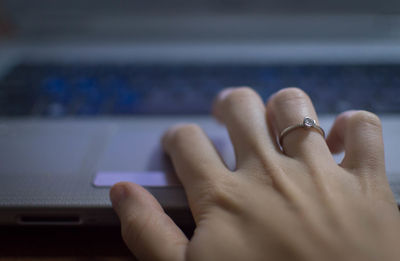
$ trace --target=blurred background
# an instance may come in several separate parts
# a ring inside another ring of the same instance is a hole
[[[101,0],[73,0],[65,1],[39,0],[35,1],[19,0],[1,0],[2,34],[12,31],[13,37],[26,41],[63,40],[100,41],[104,42],[117,41],[240,41],[246,42],[263,41],[301,40],[306,41],[318,39],[327,41],[350,40],[372,40],[379,36],[389,38],[398,37],[400,20],[398,15],[400,11],[400,2],[395,0],[376,1],[372,0],[328,0],[324,1],[314,0],[190,0],[159,0],[141,1],[117,0],[113,1]]]
[[[319,1],[315,0],[169,0],[134,1],[120,0],[111,1],[101,0],[56,0],[1,0],[0,5],[0,116],[34,116],[44,117],[122,115],[209,114],[213,96],[225,86],[247,85],[253,87],[266,99],[278,89],[289,86],[298,86],[308,92],[320,113],[333,114],[349,109],[365,109],[379,113],[398,113],[400,109],[400,68],[397,64],[400,58],[400,2],[395,0],[374,1],[352,0]]]

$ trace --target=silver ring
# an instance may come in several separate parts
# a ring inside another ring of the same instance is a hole
[[[316,121],[309,117],[304,117],[303,122],[300,124],[293,125],[286,128],[280,133],[279,140],[279,144],[283,149],[283,138],[292,131],[296,129],[301,128],[308,130],[312,130],[311,129],[315,130],[320,133],[323,137],[325,140],[325,132],[316,122]]]

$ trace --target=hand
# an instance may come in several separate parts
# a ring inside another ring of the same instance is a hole
[[[234,147],[237,165],[233,172],[228,169],[208,138],[198,126],[190,124],[172,127],[164,136],[163,145],[172,160],[178,176],[184,187],[196,224],[194,235],[189,241],[162,209],[153,196],[140,186],[128,183],[119,183],[111,189],[111,198],[115,209],[121,220],[123,238],[133,253],[141,260],[317,260],[397,260],[400,255],[400,221],[398,209],[385,175],[384,154],[381,126],[378,117],[371,113],[362,111],[350,111],[339,115],[326,141],[319,132],[299,128],[289,133],[283,140],[284,154],[277,143],[277,136],[287,127],[301,122],[305,115],[317,120],[317,115],[309,98],[303,91],[293,88],[281,90],[270,98],[266,106],[255,92],[247,87],[223,90],[215,102],[214,115],[227,126]],[[345,157],[339,166],[333,159],[331,152],[339,152],[344,149]]]

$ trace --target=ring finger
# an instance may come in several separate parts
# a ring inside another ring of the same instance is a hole
[[[271,97],[267,104],[267,115],[268,123],[271,124],[278,141],[283,131],[288,127],[297,125],[303,123],[304,117],[309,117],[318,123],[317,115],[310,99],[303,91],[297,88],[288,88],[280,91]],[[312,162],[324,160],[325,163],[328,160],[334,162],[333,158],[323,136],[318,129],[314,128],[305,129],[300,127],[301,128],[295,128],[285,134],[280,143],[285,154],[290,157],[297,158],[310,163]]]

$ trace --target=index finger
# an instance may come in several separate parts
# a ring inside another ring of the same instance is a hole
[[[183,125],[176,125],[168,130],[163,137],[162,141],[164,149],[171,159],[177,175],[184,187],[193,215],[196,221],[196,213],[198,213],[198,206],[204,196],[204,191],[208,190],[210,185],[217,183],[219,179],[230,172],[211,141],[200,127],[194,124],[185,124]]]

